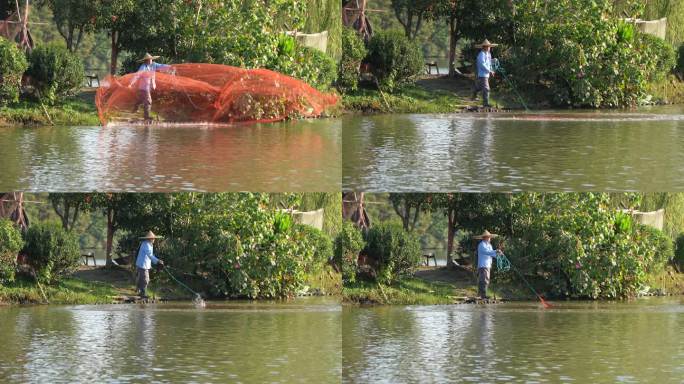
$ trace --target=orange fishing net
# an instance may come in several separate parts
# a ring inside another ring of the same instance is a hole
[[[198,122],[221,123],[244,122],[271,122],[296,117],[317,117],[337,103],[337,97],[333,94],[328,94],[320,92],[304,82],[279,73],[264,69],[248,69],[216,64],[176,64],[154,73],[155,89],[151,91],[152,101],[152,112],[157,114],[158,119],[167,122]],[[100,120],[103,125],[115,121],[129,121],[142,118],[142,113],[137,112],[141,97],[136,82],[136,73],[118,77],[109,76],[98,89],[95,98]]]

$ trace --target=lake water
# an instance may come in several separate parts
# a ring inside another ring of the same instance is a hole
[[[594,111],[526,112],[479,114],[414,115],[398,114],[393,115],[349,116],[343,118],[343,190],[411,192],[419,191],[430,192],[457,191],[469,192],[541,191],[684,191],[684,111],[684,106],[643,108],[635,111]]]
[[[146,305],[61,306],[0,307],[0,338],[3,348],[0,358],[0,382],[101,383],[158,382],[253,383],[339,383],[341,376],[341,339],[340,306],[336,300],[314,298],[290,303],[208,303],[206,309],[198,310],[189,303]]]
[[[101,191],[163,192],[180,191],[261,191],[266,192],[339,191],[341,183],[341,121],[337,119],[316,119],[267,124],[239,125],[228,127],[159,126],[61,127],[12,127],[0,128],[0,162],[3,168],[0,174],[0,190],[89,192],[94,190]]]
[[[488,382],[575,383],[623,382],[682,383],[684,379],[684,339],[680,336],[684,325],[684,298],[642,298],[635,302],[554,302],[554,309],[545,310],[537,303],[511,303],[495,305],[402,306],[365,308],[347,307],[343,308],[343,383]]]

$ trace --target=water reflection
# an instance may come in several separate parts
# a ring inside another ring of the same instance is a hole
[[[406,115],[350,116],[343,120],[343,188],[371,191],[483,191],[638,190],[645,191],[668,190],[684,190],[684,153],[678,149],[684,144],[684,112],[678,107],[635,112],[575,112],[481,115]]]
[[[3,171],[0,175],[0,189],[40,191],[175,191],[182,190],[227,191],[255,190],[264,191],[335,191],[340,189],[341,169],[341,121],[332,119],[322,119],[271,124],[243,125],[219,128],[215,127],[68,127],[0,128],[0,160],[3,164]]]
[[[600,382],[641,382],[680,383],[684,373],[681,361],[684,356],[684,343],[678,335],[680,327],[684,324],[684,307],[680,298],[641,300],[636,303],[557,303],[554,310],[543,310],[535,303],[508,304],[495,306],[454,306],[371,308],[346,308],[343,312],[343,382],[351,383],[364,382]]]
[[[137,306],[133,305],[101,306],[0,308],[0,339],[8,345],[0,356],[0,378],[14,382],[113,382],[117,383],[158,381],[167,382],[276,382],[339,383],[341,375],[341,330],[339,305],[326,301],[305,306],[270,306],[261,304],[258,310],[247,304],[243,310],[210,306],[207,310],[194,310],[191,304],[176,306]]]

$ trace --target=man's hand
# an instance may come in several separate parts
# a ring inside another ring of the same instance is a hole
[[[165,265],[163,260],[159,259],[158,262],[158,263],[160,266],[164,266]]]
[[[495,72],[490,72],[491,77],[495,77]]]

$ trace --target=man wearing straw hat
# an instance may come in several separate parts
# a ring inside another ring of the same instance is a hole
[[[481,50],[478,54],[476,61],[476,67],[477,77],[473,94],[473,100],[477,99],[477,93],[481,91],[482,93],[484,107],[489,107],[489,94],[490,90],[489,81],[489,77],[494,75],[494,71],[492,65],[491,48],[499,45],[497,44],[493,44],[486,39],[480,44],[475,45],[476,48],[480,48]]]
[[[137,83],[138,96],[138,100],[134,108],[133,113],[137,112],[138,108],[141,104],[143,105],[145,122],[147,123],[151,122],[150,114],[152,102],[151,91],[156,89],[155,72],[158,71],[169,70],[172,66],[153,62],[160,56],[153,56],[148,53],[146,53],[144,57],[138,61],[142,63],[129,85],[130,88]]]
[[[153,246],[155,239],[160,238],[151,231],[149,231],[144,237],[139,237],[142,241],[138,251],[136,262],[137,272],[137,289],[141,298],[147,298],[146,293],[146,289],[149,282],[149,271],[153,263],[155,264],[164,265],[163,261],[156,257],[153,252]]]
[[[488,299],[487,293],[487,289],[490,282],[490,273],[492,262],[492,258],[498,257],[500,250],[494,250],[490,242],[492,238],[497,236],[486,230],[479,236],[475,236],[476,239],[481,239],[481,240],[477,247],[478,261],[478,293],[480,298],[484,299]]]

